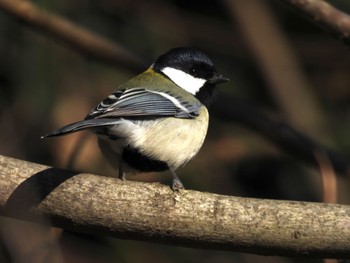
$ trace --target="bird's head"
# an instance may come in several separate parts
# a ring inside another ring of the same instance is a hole
[[[154,70],[164,75],[180,87],[198,98],[203,104],[207,106],[210,104],[216,84],[227,82],[229,79],[218,73],[213,63],[206,54],[193,48],[181,47],[172,49],[157,58],[155,62],[152,66]]]

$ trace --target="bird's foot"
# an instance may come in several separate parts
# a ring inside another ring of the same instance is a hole
[[[178,191],[183,190],[185,189],[182,183],[179,179],[180,178],[174,178],[172,183],[172,187],[173,191]]]
[[[173,176],[172,188],[174,192],[175,191],[183,190],[185,189],[182,183],[176,174],[171,168],[170,170]]]
[[[118,178],[123,181],[126,181],[126,173],[123,172],[118,174]]]

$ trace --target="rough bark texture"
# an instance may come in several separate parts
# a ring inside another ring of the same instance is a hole
[[[167,186],[156,183],[146,183],[126,181],[88,174],[81,174],[0,156],[0,215],[34,221],[40,221],[45,217],[49,218],[53,225],[74,231],[106,235],[123,238],[175,244],[185,246],[238,251],[258,254],[344,258],[350,257],[350,206],[287,201],[264,200],[226,196],[187,190],[174,192]]]

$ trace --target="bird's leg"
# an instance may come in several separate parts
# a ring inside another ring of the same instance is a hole
[[[124,171],[123,170],[123,163],[122,159],[120,159],[119,164],[119,171],[118,178],[122,180],[123,181],[127,180],[126,179],[126,175]]]
[[[173,176],[172,188],[174,191],[178,191],[184,189],[184,187],[182,183],[176,174],[174,170],[170,169],[171,172]]]

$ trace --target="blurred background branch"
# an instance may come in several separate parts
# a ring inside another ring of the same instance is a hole
[[[219,118],[223,120],[239,123],[259,133],[285,151],[297,159],[314,166],[319,166],[319,158],[315,158],[315,152],[321,152],[329,158],[329,160],[334,168],[340,175],[349,177],[350,164],[346,156],[334,150],[332,150],[319,143],[303,133],[298,131],[282,119],[268,117],[260,112],[258,108],[246,101],[231,96],[219,94],[218,98],[221,103],[215,103],[212,109],[214,114]]]
[[[284,114],[286,121],[299,130],[307,133],[315,138],[318,136],[325,137],[325,126],[324,115],[318,102],[312,93],[312,89],[297,60],[297,56],[293,52],[291,46],[280,28],[278,23],[269,7],[268,2],[257,0],[249,0],[245,1],[237,0],[227,0],[225,3],[232,14],[232,18],[236,20],[247,44],[253,54],[257,64],[265,77],[276,103]],[[258,24],[259,27],[253,26]]]
[[[345,44],[350,45],[350,17],[348,14],[337,9],[333,6],[325,1],[321,0],[277,0],[283,4],[287,4],[309,19],[313,21],[317,25],[323,28],[335,37],[342,40]]]
[[[184,246],[236,251],[267,255],[280,255],[327,258],[348,258],[350,254],[350,207],[342,205],[329,205],[313,203],[253,199],[218,195],[187,190],[174,192],[167,186],[157,184],[134,182],[86,174],[79,174],[6,157],[0,155],[0,214],[7,216],[39,222],[48,217],[54,226],[73,231],[155,242],[159,242]],[[338,242],[333,242],[336,235]]]
[[[63,18],[38,7],[29,1],[17,0],[0,0],[0,8],[23,22],[27,25],[37,30],[43,31],[44,33],[65,44],[86,56],[102,61],[105,63],[115,65],[123,69],[128,69],[132,71],[141,71],[144,67],[142,60],[116,43],[110,41]]]

